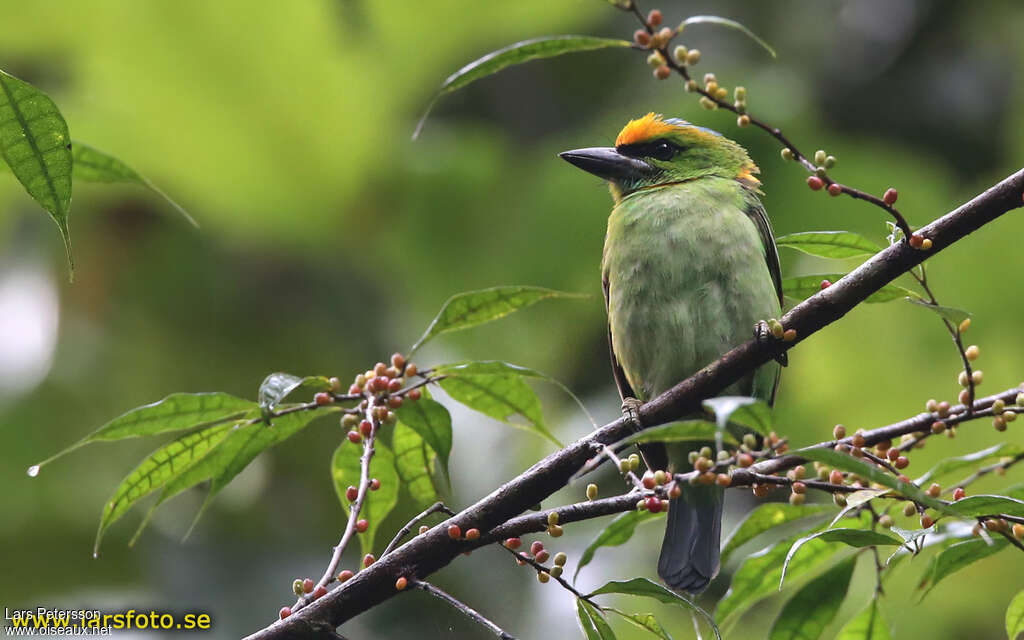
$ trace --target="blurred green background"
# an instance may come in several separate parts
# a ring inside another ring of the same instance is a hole
[[[702,110],[678,81],[656,82],[640,54],[624,50],[581,54],[509,70],[441,100],[418,142],[409,140],[417,119],[445,75],[487,51],[520,39],[560,32],[629,37],[636,25],[601,0],[482,2],[467,1],[138,2],[130,0],[30,2],[1,1],[0,67],[48,92],[65,113],[73,137],[117,155],[159,184],[202,223],[197,233],[158,198],[139,189],[76,184],[71,224],[78,268],[71,286],[54,225],[9,176],[0,181],[0,502],[0,602],[7,607],[155,608],[211,611],[218,638],[252,632],[274,619],[295,577],[319,575],[345,518],[328,479],[329,454],[342,434],[326,419],[254,462],[213,504],[187,542],[179,542],[203,496],[195,490],[167,504],[134,549],[125,544],[141,514],[132,514],[107,535],[101,559],[90,555],[101,506],[116,484],[157,441],[89,446],[28,479],[24,469],[123,411],[176,391],[223,390],[251,398],[269,371],[349,376],[413,341],[445,298],[458,291],[501,284],[532,284],[591,294],[589,299],[548,302],[500,323],[435,341],[417,358],[425,364],[463,358],[504,359],[553,374],[579,394],[602,422],[618,414],[607,361],[598,268],[609,198],[603,185],[555,157],[563,149],[610,143],[626,119],[654,110],[711,126],[745,145],[762,168],[766,206],[778,234],[814,229],[852,229],[884,242],[884,218],[869,206],[808,191],[803,171],[780,160],[777,145],[761,132],[736,128],[732,115]],[[779,49],[774,62],[741,35],[706,26],[691,26],[680,40],[704,53],[698,72],[714,71],[725,86],[746,85],[752,112],[781,127],[806,152],[822,146],[839,158],[835,178],[877,194],[894,185],[911,224],[925,224],[1022,165],[1024,15],[1015,1],[784,0],[772,3],[695,0],[662,4],[668,25],[692,14],[715,13],[743,21]],[[918,412],[928,397],[955,399],[957,359],[938,320],[910,304],[861,307],[790,354],[776,413],[781,430],[798,444],[821,440],[837,421],[854,428],[878,426]],[[968,340],[981,346],[986,392],[1021,382],[1021,216],[1015,211],[928,263],[939,301],[975,312]],[[920,605],[914,587],[929,558],[904,563],[889,586],[885,606],[897,638],[1002,638],[1002,611],[1023,582],[1024,556],[1008,550],[942,584]],[[544,587],[493,548],[460,559],[435,580],[522,638],[575,636],[573,599],[552,583]],[[551,449],[539,439],[456,408],[453,506],[471,503]],[[386,603],[343,628],[348,637],[485,638],[487,634],[417,592]],[[586,589],[609,579],[653,574],[662,527],[652,525],[625,547],[601,552],[579,579]],[[915,455],[911,471],[922,472],[933,459],[997,443],[997,433],[979,422]],[[541,387],[547,418],[562,441],[583,435],[591,427],[559,393]],[[784,599],[774,597],[745,617],[730,638],[762,638]],[[869,566],[861,566],[835,629],[867,601],[873,582]],[[602,523],[571,526],[557,546],[575,559]],[[786,252],[785,274],[847,269]],[[656,608],[677,639],[692,633],[687,618]],[[730,530],[753,501],[736,491],[724,529]],[[1019,471],[984,484],[990,490],[1023,478]],[[393,531],[410,511],[401,507],[383,529]],[[578,500],[583,488],[574,486],[556,498]]]

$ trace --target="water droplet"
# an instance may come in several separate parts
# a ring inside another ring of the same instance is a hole
[[[92,556],[94,559],[98,559],[100,555],[98,551],[94,551],[92,555]]]
[[[40,465],[34,465],[29,467],[26,474],[30,477],[34,477],[38,476],[40,469]]]

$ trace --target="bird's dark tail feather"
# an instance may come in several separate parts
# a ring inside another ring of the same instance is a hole
[[[720,561],[720,536],[722,512],[724,499],[724,489],[717,487],[685,487],[681,496],[672,500],[668,512],[666,530],[658,564],[658,573],[668,586],[679,591],[701,592],[718,573]]]

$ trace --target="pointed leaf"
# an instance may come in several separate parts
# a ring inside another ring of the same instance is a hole
[[[395,427],[392,440],[395,463],[395,467],[401,481],[401,485],[405,488],[418,508],[423,509],[439,500],[439,496],[433,481],[431,470],[431,462],[437,457],[421,436],[410,427],[400,422]]]
[[[674,640],[668,632],[655,617],[652,613],[636,613],[630,614],[614,608],[608,607],[604,610],[617,614],[625,620],[636,626],[649,632],[661,640]]]
[[[794,233],[777,238],[776,243],[778,247],[788,247],[815,256],[829,258],[847,258],[873,254],[883,250],[877,244],[857,233],[846,231],[818,231]]]
[[[834,284],[846,274],[834,273],[826,273],[785,278],[782,283],[783,292],[787,297],[801,301],[810,297],[820,291],[822,280],[828,280]],[[919,298],[918,294],[904,287],[889,283],[873,293],[863,301],[867,303],[875,303],[886,302],[906,297]]]
[[[950,509],[964,517],[994,516],[999,515],[1024,516],[1024,501],[1004,496],[979,494],[964,498],[949,505]]]
[[[32,198],[46,210],[57,224],[65,246],[70,272],[74,270],[68,221],[71,203],[72,165],[71,141],[66,122],[54,102],[45,94],[26,82],[0,71],[0,155]]]
[[[647,511],[634,510],[620,515],[613,520],[586,548],[580,558],[573,577],[574,581],[583,567],[590,563],[599,548],[609,546],[620,546],[625,543],[631,538],[639,524],[660,518],[658,514]]]
[[[772,428],[773,421],[770,407],[761,399],[743,396],[723,396],[704,400],[703,407],[715,415],[718,426],[723,429],[731,422],[748,428],[762,435],[768,435]]]
[[[750,29],[738,22],[733,20],[717,16],[705,15],[692,16],[684,20],[679,26],[678,31],[682,31],[684,27],[693,24],[714,24],[738,30],[746,35],[769,53],[773,58],[777,57],[775,50],[761,38],[754,34]]]
[[[1009,640],[1017,640],[1020,635],[1024,632],[1024,590],[1014,596],[1009,605],[1006,612],[1005,622],[1007,635]]]
[[[873,482],[886,486],[909,498],[926,506],[943,512],[949,515],[958,515],[943,503],[929,496],[923,492],[914,484],[900,481],[889,473],[869,463],[833,449],[818,447],[809,447],[791,452],[809,460],[821,462],[845,471],[854,473]]]
[[[949,321],[956,327],[965,320],[973,316],[970,312],[957,308],[932,304],[928,301],[915,297],[908,297],[907,301],[930,310]]]
[[[635,578],[627,581],[611,581],[589,594],[589,596],[604,594],[621,594],[641,596],[651,598],[667,604],[677,605],[701,616],[712,629],[716,637],[721,640],[720,631],[713,617],[706,611],[690,600],[646,578]]]
[[[584,636],[588,640],[601,640],[600,636],[587,609],[584,606],[584,601],[578,598],[576,599],[577,619]]]
[[[940,552],[934,557],[930,566],[923,576],[920,582],[921,586],[928,585],[922,599],[940,582],[947,577],[977,561],[999,552],[1009,544],[1004,538],[993,539],[991,544],[980,537],[953,544]]]
[[[807,583],[785,604],[774,623],[769,635],[769,640],[817,640],[835,617],[847,593],[856,561],[856,557],[851,557],[834,566]]]
[[[198,462],[218,445],[227,436],[234,425],[230,423],[224,423],[182,435],[151,453],[132,471],[123,479],[103,508],[99,527],[94,545],[94,553],[98,553],[102,538],[106,530],[142,498],[162,487],[173,478],[181,474]]]
[[[869,605],[846,624],[841,630],[836,640],[891,640],[892,636],[880,610],[877,599],[872,599]]]
[[[718,428],[714,423],[704,420],[690,420],[686,421],[676,422],[646,429],[634,434],[622,441],[622,444],[628,444],[658,442],[681,442],[714,440],[719,432]],[[721,432],[724,444],[738,445],[738,441],[729,432]]]
[[[328,378],[321,376],[314,376],[300,377],[281,372],[269,374],[262,382],[258,391],[259,406],[267,411],[272,411],[291,394],[301,388],[311,395],[320,391],[328,391],[330,387],[330,382]]]
[[[107,423],[75,443],[33,467],[37,468],[92,442],[117,440],[127,438],[154,435],[168,432],[207,426],[240,418],[248,411],[256,407],[255,403],[224,393],[174,393],[159,401],[133,409]]]
[[[440,96],[451,92],[508,67],[537,59],[556,57],[567,53],[587,51],[613,47],[620,48],[627,48],[631,46],[630,42],[624,40],[574,35],[559,35],[521,41],[494,51],[466,65],[447,78],[421,118],[413,135],[413,139],[417,138],[434,104]]]
[[[422,397],[417,401],[413,402],[407,401],[395,411],[397,417],[400,422],[415,431],[439,458],[441,471],[445,478],[450,483],[448,466],[453,437],[451,416],[444,406],[428,397]]]
[[[147,178],[143,176],[118,158],[79,141],[75,140],[72,145],[73,169],[72,174],[74,179],[86,182],[135,184],[145,187],[162,198],[183,216],[193,226],[198,227],[198,224],[187,211],[169,197]]]
[[[520,376],[503,374],[501,375],[463,375],[444,378],[439,384],[451,398],[468,407],[493,418],[538,434],[550,440],[557,445],[562,446],[548,430],[544,422],[539,399],[531,388]],[[510,421],[514,417],[525,419],[526,423]]]
[[[743,521],[733,532],[726,541],[721,552],[721,564],[725,564],[732,552],[739,547],[765,532],[780,525],[805,518],[822,515],[834,509],[828,505],[808,504],[796,506],[785,503],[765,503],[752,510]]]
[[[368,520],[368,530],[358,535],[363,555],[372,552],[377,530],[397,503],[400,483],[395,467],[395,457],[391,450],[378,439],[374,442],[375,452],[369,464],[369,478],[376,478],[381,482],[377,491],[367,491],[359,517]],[[331,470],[334,487],[347,519],[350,509],[350,504],[345,496],[348,486],[358,487],[361,479],[361,460],[365,447],[354,445],[346,440],[338,446],[332,457]]]
[[[844,528],[829,529],[806,536],[795,541],[790,548],[783,565],[778,590],[782,589],[788,567],[799,549],[812,540],[823,540],[827,542],[840,542],[849,546],[858,548],[870,546],[889,545],[898,545],[902,544],[901,540],[889,535],[866,529]]]
[[[966,468],[970,468],[979,463],[995,458],[1016,455],[1022,451],[1020,447],[1006,443],[1001,443],[985,449],[965,455],[947,458],[940,461],[924,474],[914,481],[919,486],[951,472]]]
[[[585,296],[535,286],[503,286],[457,294],[446,301],[423,335],[409,351],[415,351],[426,342],[439,334],[466,329],[498,319],[548,298],[577,298]]]
[[[592,605],[584,600],[578,599],[581,602],[584,609],[589,616],[600,640],[616,640],[616,637],[601,611],[600,611]]]

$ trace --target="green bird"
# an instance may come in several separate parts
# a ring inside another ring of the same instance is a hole
[[[765,327],[763,319],[779,316],[782,298],[779,259],[771,227],[759,197],[758,169],[742,146],[711,130],[651,113],[626,124],[613,146],[563,151],[561,158],[609,182],[614,204],[609,218],[602,263],[603,288],[608,318],[609,342],[614,375],[626,413],[639,402],[650,400],[715,360]],[[718,572],[724,488],[715,485],[684,487],[681,496],[671,501],[658,567],[659,576],[674,590],[701,592]],[[722,395],[752,396],[773,402],[781,367],[773,361],[728,388]],[[679,473],[693,469],[688,457],[691,446],[676,444],[643,448],[647,465]]]

